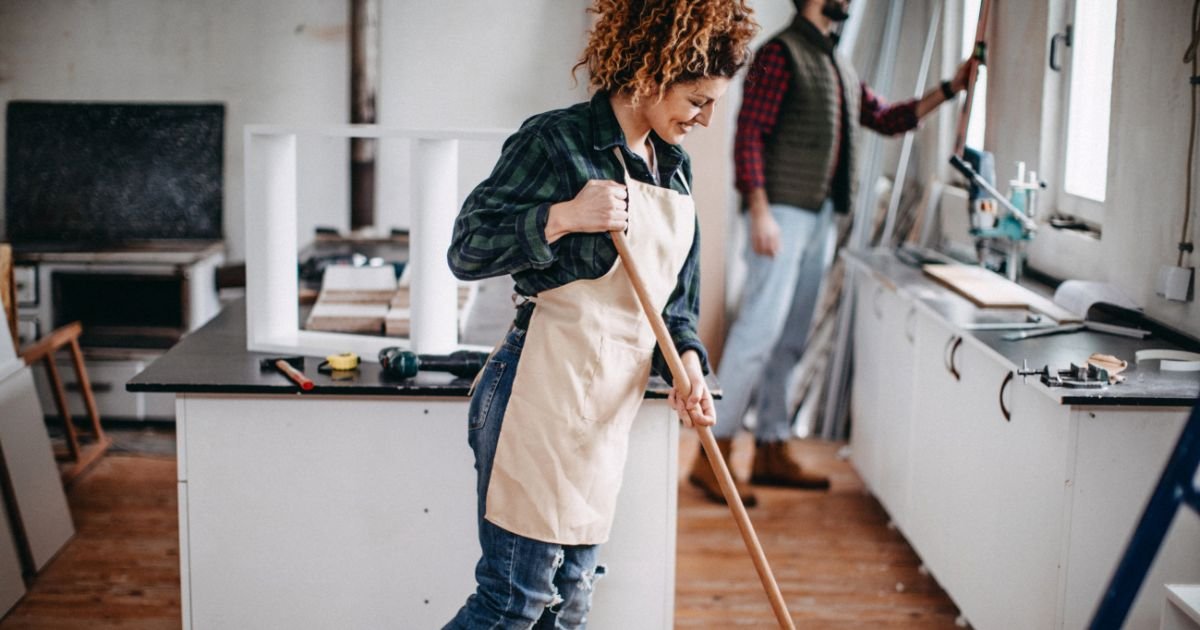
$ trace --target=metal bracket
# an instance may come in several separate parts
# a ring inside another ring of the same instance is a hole
[[[1017,373],[1023,377],[1038,375],[1041,382],[1048,387],[1060,387],[1076,389],[1104,389],[1109,385],[1109,371],[1091,364],[1080,366],[1072,363],[1068,369],[1055,371],[1046,366],[1040,369],[1034,370],[1028,369],[1027,362],[1023,360],[1023,367]]]

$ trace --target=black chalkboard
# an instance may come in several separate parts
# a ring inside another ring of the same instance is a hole
[[[16,244],[55,244],[103,247],[148,240],[169,239],[222,239],[224,104],[178,104],[12,101],[7,105],[5,214],[7,239]]]

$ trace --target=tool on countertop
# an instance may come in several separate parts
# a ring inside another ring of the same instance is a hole
[[[1121,326],[1088,320],[1081,323],[1075,323],[1010,333],[1003,335],[1002,338],[1007,341],[1014,341],[1036,337],[1075,332],[1085,330],[1140,339],[1148,337],[1151,333],[1142,329]]]
[[[314,387],[314,383],[304,375],[303,371],[304,367],[304,356],[298,356],[276,357],[265,358],[260,360],[260,369],[276,369],[298,385],[304,391],[311,391]]]
[[[462,350],[446,355],[417,354],[397,347],[388,347],[381,350],[378,357],[384,373],[389,376],[399,378],[409,378],[414,376],[420,371],[435,371],[448,372],[460,378],[473,378],[485,365],[489,356],[487,352]]]
[[[711,428],[697,423],[695,427],[706,455],[741,534],[780,627],[789,630],[795,629],[781,592],[735,485],[731,474],[719,450]],[[610,234],[642,309],[646,314],[660,349],[669,367],[675,385],[679,391],[691,391],[691,384],[682,361],[660,312],[655,307],[629,248],[625,235],[622,230],[614,230]]]
[[[348,372],[357,370],[359,366],[360,362],[358,355],[352,352],[338,354],[327,356],[325,360],[318,366],[318,371],[322,373],[343,372]]]
[[[1088,358],[1083,365],[1071,364],[1067,370],[1052,370],[1048,365],[1038,370],[1030,370],[1025,360],[1018,374],[1024,377],[1034,375],[1040,376],[1041,382],[1048,387],[1062,387],[1076,389],[1103,389],[1112,384],[1123,381],[1125,377],[1117,375],[1127,367],[1127,362],[1114,356],[1095,353]]]

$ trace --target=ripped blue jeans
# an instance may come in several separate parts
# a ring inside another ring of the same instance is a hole
[[[604,567],[596,565],[598,545],[561,545],[529,539],[496,526],[484,518],[488,486],[501,428],[526,332],[515,328],[507,334],[503,344],[487,363],[475,387],[468,415],[468,441],[474,453],[477,476],[477,511],[479,539],[482,554],[475,571],[477,586],[455,617],[443,630],[528,629],[544,630],[585,628],[594,583],[604,572]]]

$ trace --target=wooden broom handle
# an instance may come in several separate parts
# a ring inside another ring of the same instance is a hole
[[[732,476],[719,450],[710,427],[694,423],[705,453],[713,470],[767,595],[780,627],[791,630],[795,627],[788,613],[783,597],[770,568],[764,552],[734,483]],[[623,232],[618,230],[610,232],[618,253],[641,305],[649,320],[659,346],[672,374],[677,391],[691,392],[691,384],[684,368],[683,363],[660,313],[655,308],[630,252]]]

